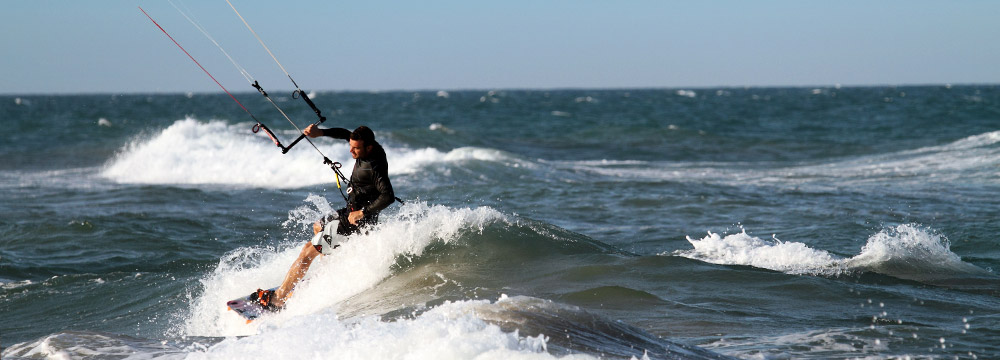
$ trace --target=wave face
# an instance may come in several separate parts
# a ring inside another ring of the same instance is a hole
[[[320,152],[349,172],[354,163],[344,141],[317,137],[283,154],[225,94],[0,96],[0,112],[6,131],[0,132],[0,312],[4,317],[0,340],[2,358],[428,358],[787,359],[868,358],[999,358],[1000,252],[994,242],[1000,231],[1000,88],[993,86],[924,86],[920,87],[871,87],[363,92],[316,92],[309,95],[334,127],[370,126],[387,152],[394,192],[406,202],[391,205],[367,233],[354,236],[332,255],[317,259],[283,311],[247,324],[223,306],[226,301],[279,283],[312,233],[312,222],[342,206],[341,191]],[[286,144],[298,134],[258,93],[234,95]],[[316,118],[307,104],[274,90],[271,97],[300,126]]]

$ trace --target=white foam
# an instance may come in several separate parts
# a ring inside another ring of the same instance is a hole
[[[0,289],[7,290],[11,290],[26,286],[32,285],[34,283],[30,280],[22,280],[20,281],[12,282],[8,282],[0,281]],[[7,297],[0,294],[0,299]]]
[[[431,123],[433,124],[429,125],[429,130],[436,131],[442,131],[448,134],[454,134],[457,132],[456,131],[452,129],[447,127],[440,123]]]
[[[268,288],[278,285],[311,233],[304,230],[316,219],[302,216],[303,210],[292,211],[286,224],[302,226],[301,239],[292,241],[278,250],[255,247],[239,249],[222,259],[216,270],[202,281],[204,292],[193,300],[190,313],[181,332],[190,336],[224,336],[255,334],[261,327],[277,326],[295,317],[333,310],[338,303],[375,285],[392,274],[392,268],[398,256],[419,256],[431,243],[455,241],[464,231],[480,231],[489,224],[498,221],[505,221],[507,217],[488,207],[453,209],[441,206],[429,206],[424,203],[409,202],[399,208],[398,212],[383,215],[381,224],[367,234],[354,236],[332,255],[317,258],[289,301],[284,311],[268,318],[260,319],[248,326],[235,315],[226,311],[224,303],[228,300],[246,295],[258,288]],[[308,201],[314,203],[321,197],[310,197]]]
[[[927,147],[887,154],[868,156],[831,163],[788,169],[785,175],[791,177],[806,178],[810,177],[832,179],[840,182],[861,183],[879,182],[890,180],[896,182],[909,180],[918,182],[933,181],[941,181],[950,182],[977,179],[996,182],[1000,166],[1000,141],[1000,131],[994,131],[964,138],[945,145]]]
[[[249,124],[229,125],[221,121],[200,122],[190,117],[176,122],[154,136],[140,138],[129,144],[105,166],[100,175],[118,183],[140,184],[221,185],[250,187],[295,188],[331,183],[336,180],[327,166],[323,165],[321,156],[304,141],[284,155],[262,132],[252,135]],[[470,160],[490,161],[518,165],[523,162],[499,150],[467,147],[444,152],[431,148],[418,149],[386,148],[390,176],[417,172],[423,167],[437,163],[459,163]],[[349,174],[354,162],[349,153],[347,143],[326,138],[312,139],[322,152],[332,160],[343,163],[345,173]],[[292,131],[278,135],[288,144],[297,134]]]
[[[792,242],[785,242],[777,239],[765,240],[749,235],[744,230],[739,233],[723,236],[709,231],[706,237],[697,240],[687,237],[694,248],[692,250],[678,251],[676,255],[718,264],[737,265],[746,265],[794,274],[819,273],[830,271],[836,267],[838,260],[832,255],[825,251],[813,249],[802,243]]]
[[[241,358],[290,359],[317,358],[346,359],[391,359],[395,358],[416,359],[551,359],[556,357],[545,352],[546,340],[543,336],[523,337],[516,332],[506,333],[497,326],[484,321],[476,315],[475,308],[485,305],[485,301],[464,301],[455,303],[445,303],[414,318],[391,321],[381,321],[374,317],[346,321],[329,312],[292,318],[280,326],[263,328],[257,336],[227,339],[205,350],[188,354],[190,359]],[[586,355],[571,355],[564,358],[594,358]]]
[[[702,239],[687,238],[694,249],[674,251],[676,255],[717,264],[750,266],[793,274],[836,275],[846,272],[869,271],[904,279],[922,281],[979,276],[993,277],[993,273],[963,261],[958,255],[950,251],[949,241],[935,231],[912,224],[904,224],[885,229],[869,237],[867,242],[858,255],[848,259],[838,257],[826,251],[814,249],[803,243],[782,241],[777,239],[765,240],[749,235],[745,231],[724,236],[710,232]]]
[[[443,152],[432,148],[404,151],[398,151],[393,154],[387,154],[387,159],[390,164],[390,173],[413,173],[432,164],[459,164],[469,161],[495,162],[512,167],[535,167],[533,163],[520,159],[506,152],[494,149],[471,147],[462,147]]]
[[[686,97],[693,98],[697,96],[696,92],[692,90],[677,90],[675,95]]]
[[[220,121],[200,122],[190,117],[176,122],[151,138],[135,140],[107,165],[101,175],[119,183],[146,184],[183,184],[194,185],[203,184],[252,186],[285,188],[306,186],[325,183],[333,179],[329,170],[324,167],[316,152],[308,148],[308,144],[300,144],[287,154],[283,154],[263,133],[251,134],[248,124],[232,126]],[[316,142],[323,152],[333,160],[352,164],[346,144],[322,142]]]

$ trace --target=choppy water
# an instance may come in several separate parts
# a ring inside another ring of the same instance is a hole
[[[224,301],[279,282],[319,214],[341,205],[339,191],[315,150],[303,143],[284,156],[264,135],[251,133],[247,116],[225,95],[0,96],[0,230],[0,339],[4,358],[82,357],[193,358],[565,358],[1000,358],[1000,252],[1000,90],[993,86],[929,86],[925,87],[317,93],[313,100],[331,117],[327,126],[371,126],[386,149],[394,188],[408,203],[387,209],[378,228],[317,261],[284,312],[247,325],[225,309]],[[256,93],[240,100],[286,140],[296,134]],[[349,169],[352,163],[346,144],[320,138],[318,149]],[[271,93],[302,126],[315,118],[303,102]]]

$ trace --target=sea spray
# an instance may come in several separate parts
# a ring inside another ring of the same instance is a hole
[[[950,241],[943,235],[935,231],[913,224],[904,224],[885,229],[870,237],[862,249],[860,254],[843,262],[849,267],[856,270],[870,271],[905,279],[926,282],[932,282],[947,279],[983,276],[994,277],[991,273],[974,265],[962,261],[960,256],[950,250]]]
[[[253,334],[261,324],[279,324],[292,317],[325,311],[336,307],[338,303],[375,285],[392,274],[398,257],[419,256],[427,246],[435,242],[449,243],[466,231],[480,232],[487,224],[506,221],[506,216],[487,207],[457,209],[417,202],[409,202],[394,212],[383,215],[381,222],[366,233],[354,235],[333,254],[316,259],[282,312],[257,320],[250,326],[243,325],[234,314],[227,314],[224,304],[226,300],[246,295],[258,288],[268,288],[278,285],[307,239],[282,245],[278,250],[253,247],[236,249],[221,260],[215,270],[202,280],[202,293],[196,297],[185,325],[185,333],[189,336],[224,336]],[[288,214],[290,222],[301,222],[301,210],[294,210]],[[309,197],[306,201],[323,204],[321,199]]]

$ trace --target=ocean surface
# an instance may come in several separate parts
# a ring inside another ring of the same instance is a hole
[[[284,311],[246,325],[224,302],[279,283],[319,216],[344,204],[331,170],[322,164],[321,152],[350,170],[353,164],[346,142],[324,138],[282,154],[263,133],[252,133],[253,121],[225,94],[0,96],[0,344],[3,358],[380,359],[701,359],[1000,358],[1000,87],[944,86],[870,87],[364,92],[317,92],[311,97],[329,118],[324,127],[370,126],[386,149],[393,187],[406,204],[393,204],[369,233],[355,236],[333,255],[317,259]],[[286,143],[297,135],[293,127],[256,92],[236,96]],[[317,119],[303,101],[273,90],[270,94],[300,127]]]

